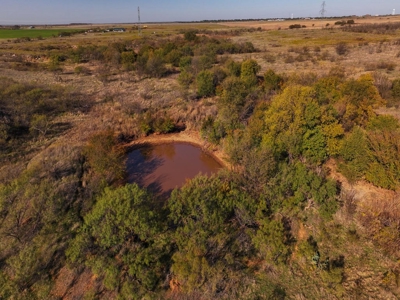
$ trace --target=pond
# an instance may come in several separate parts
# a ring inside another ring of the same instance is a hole
[[[198,147],[185,143],[169,143],[157,145],[145,145],[128,153],[126,165],[128,174],[127,183],[136,183],[143,188],[147,188],[150,191],[163,198],[168,197],[173,189],[181,186],[185,183],[187,179],[191,179],[200,173],[204,175],[209,175],[218,171],[222,166],[211,156]]]

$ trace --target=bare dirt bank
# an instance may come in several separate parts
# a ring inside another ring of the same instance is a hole
[[[225,168],[232,169],[233,166],[229,162],[227,157],[225,153],[220,149],[214,145],[211,144],[201,138],[198,132],[192,131],[183,131],[178,133],[164,134],[155,134],[148,136],[140,138],[126,145],[127,148],[135,148],[145,144],[150,144],[152,145],[176,142],[188,143],[200,147],[204,151],[215,159]]]

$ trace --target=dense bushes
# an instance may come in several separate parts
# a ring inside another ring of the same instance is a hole
[[[113,131],[105,131],[93,135],[83,150],[89,165],[100,179],[110,183],[122,179],[124,175],[123,158],[124,151],[118,147],[118,143],[114,135]]]
[[[199,97],[204,97],[211,96],[215,94],[215,90],[214,75],[211,71],[203,71],[198,74],[196,79],[197,87],[197,93]]]
[[[173,71],[173,68],[179,67],[181,71],[191,72],[195,77],[198,72],[211,68],[216,61],[216,55],[242,53],[249,53],[257,51],[252,43],[248,42],[241,44],[234,43],[227,39],[218,39],[197,35],[195,31],[188,31],[184,33],[184,39],[176,38],[169,41],[157,42],[141,41],[135,42],[131,41],[117,42],[111,44],[107,46],[79,46],[68,54],[68,58],[77,63],[86,63],[90,61],[98,61],[103,62],[110,66],[130,71],[135,70],[140,76],[161,77]],[[53,61],[50,67],[55,70],[61,68],[59,61]],[[132,49],[139,49],[137,52]]]
[[[14,298],[22,299],[27,298],[38,298],[45,299],[50,297],[53,278],[50,271],[60,265],[60,256],[65,246],[71,238],[69,229],[75,224],[79,224],[79,217],[83,197],[86,203],[90,202],[79,187],[83,175],[82,160],[79,147],[68,145],[54,145],[49,147],[40,155],[31,161],[30,165],[18,176],[7,183],[1,182],[0,187],[0,213],[1,217],[0,238],[0,258],[2,262],[0,273],[0,297],[5,299]]]
[[[400,27],[400,22],[393,22],[391,23],[375,23],[359,24],[356,26],[343,27],[344,32],[345,31],[354,32],[366,33],[383,34],[395,34],[396,32]]]
[[[83,226],[67,252],[67,256],[72,264],[84,262],[87,266],[91,267],[94,273],[104,278],[104,286],[109,290],[121,289],[121,296],[140,298],[144,295],[159,288],[161,280],[165,279],[167,263],[163,262],[168,254],[168,245],[164,243],[161,237],[162,227],[159,220],[160,216],[155,213],[152,208],[152,197],[136,185],[127,185],[114,190],[106,189],[98,199],[90,212],[85,217]]]

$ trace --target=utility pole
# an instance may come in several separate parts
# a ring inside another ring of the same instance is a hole
[[[141,36],[142,34],[141,28],[140,13],[140,7],[138,7],[138,35]]]
[[[326,8],[326,4],[325,1],[323,1],[321,7],[320,13],[321,19],[324,19],[326,11],[325,6]]]

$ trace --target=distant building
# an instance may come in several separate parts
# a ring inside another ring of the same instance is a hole
[[[124,32],[127,30],[124,28],[115,28],[114,27],[113,32]]]

